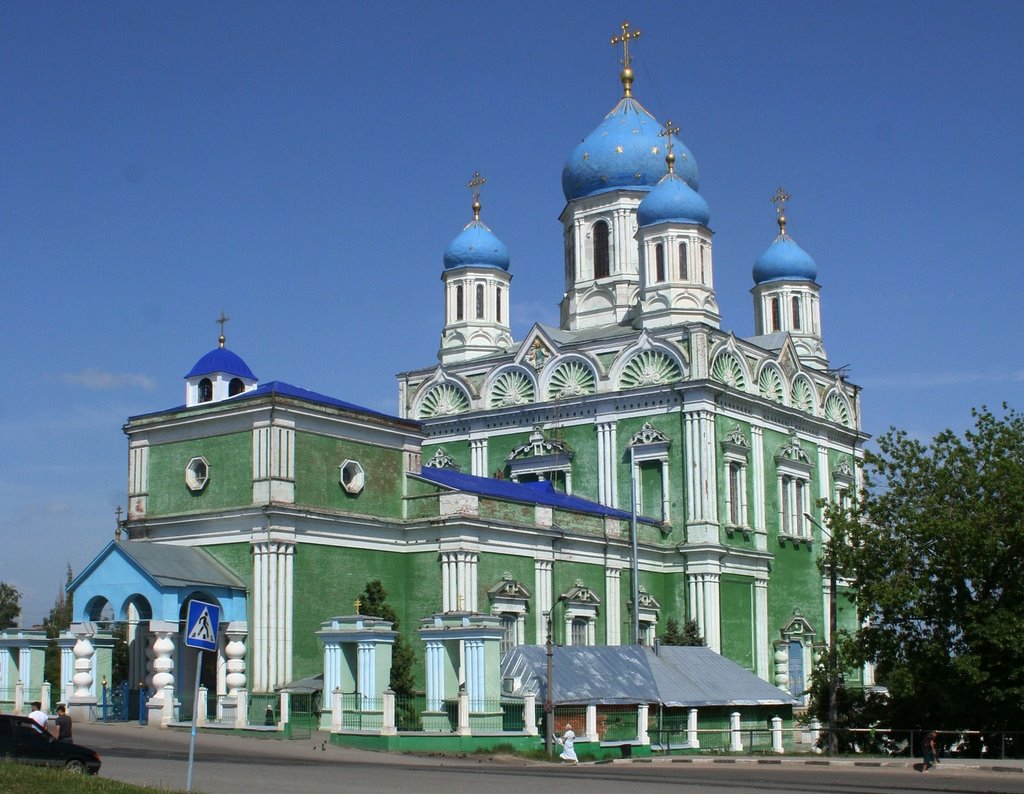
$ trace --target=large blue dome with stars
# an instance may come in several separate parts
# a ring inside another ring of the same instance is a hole
[[[665,138],[659,135],[661,127],[655,118],[636,100],[628,96],[623,98],[594,131],[573,149],[564,166],[562,176],[563,193],[567,201],[609,190],[624,188],[650,191],[665,174]],[[697,165],[691,152],[673,135],[673,146],[676,153],[676,172],[694,190],[699,189],[699,177]]]
[[[473,219],[448,246],[444,253],[444,270],[466,267],[485,267],[496,268],[507,271],[511,262],[508,250],[504,243],[479,219]]]

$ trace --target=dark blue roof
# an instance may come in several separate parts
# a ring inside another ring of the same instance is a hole
[[[202,403],[195,407],[205,408],[267,395],[280,395],[304,400],[355,412],[381,417],[389,420],[402,422],[413,425],[420,425],[414,420],[406,419],[327,396],[316,392],[279,381],[271,381],[260,385],[255,389],[240,394],[218,403]],[[181,405],[174,408],[130,417],[131,420],[143,416],[175,411],[185,410],[186,406]]]
[[[236,354],[224,347],[218,347],[204,355],[193,367],[185,377],[188,378],[222,372],[229,375],[255,380],[257,379],[246,363]]]
[[[465,492],[512,501],[531,503],[629,520],[631,516],[630,512],[608,507],[587,499],[558,492],[550,482],[520,483],[466,474],[450,469],[422,467],[421,477],[437,484]],[[659,524],[657,520],[638,516],[638,520],[647,524]]]

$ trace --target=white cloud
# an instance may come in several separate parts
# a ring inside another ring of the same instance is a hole
[[[129,373],[120,373],[106,372],[96,368],[87,368],[75,373],[64,373],[59,376],[61,381],[72,385],[83,386],[90,389],[105,390],[128,387],[141,388],[147,391],[154,391],[157,386],[156,381],[148,375]]]

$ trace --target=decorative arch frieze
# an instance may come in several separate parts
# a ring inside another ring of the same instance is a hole
[[[500,408],[527,405],[536,401],[536,386],[532,374],[521,368],[511,368],[502,371],[494,377],[488,390],[488,408]]]
[[[415,415],[420,419],[424,419],[451,416],[468,412],[470,405],[469,395],[460,385],[450,382],[442,382],[430,386],[419,400]]]
[[[546,399],[551,400],[557,400],[589,395],[596,393],[597,375],[593,367],[583,360],[573,357],[556,363],[546,379]]]
[[[815,414],[817,405],[813,385],[807,377],[802,375],[797,375],[794,379],[791,394],[791,403],[793,407],[811,414]]]
[[[847,427],[851,427],[851,413],[845,398],[835,391],[831,391],[825,398],[823,411],[824,417],[828,420]]]
[[[739,357],[730,351],[726,350],[721,352],[715,357],[710,370],[712,379],[742,391],[746,390],[747,384],[745,369]]]
[[[758,379],[758,391],[761,397],[779,404],[785,404],[786,400],[786,388],[782,373],[773,364],[766,364],[762,369]]]

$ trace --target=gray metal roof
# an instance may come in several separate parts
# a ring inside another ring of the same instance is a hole
[[[122,541],[117,544],[118,548],[133,560],[148,574],[162,586],[173,587],[200,585],[245,589],[246,584],[214,557],[199,547],[180,546],[146,541]]]
[[[661,646],[657,654],[651,649],[647,649],[647,660],[662,703],[669,706],[750,705],[791,704],[796,702],[789,694],[766,682],[731,660],[705,647]]]
[[[610,704],[662,703],[668,706],[697,707],[716,705],[787,705],[796,703],[790,695],[765,682],[734,662],[704,647],[661,647],[657,655],[652,648],[636,646],[588,646],[584,647],[555,647],[553,654],[553,699],[556,704],[581,703]],[[504,655],[501,665],[502,678],[516,683],[511,694],[519,696],[532,692],[542,701],[546,693],[546,650],[544,646],[517,646]]]

